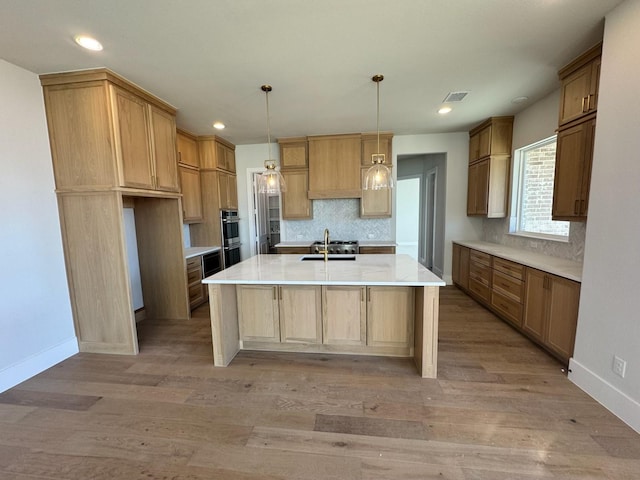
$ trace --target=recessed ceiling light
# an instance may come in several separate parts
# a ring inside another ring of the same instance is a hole
[[[225,124],[221,122],[218,121],[214,123],[213,126],[216,129],[221,130],[225,128]]]
[[[517,104],[523,103],[527,101],[530,98],[526,96],[520,96],[512,99],[512,103]]]
[[[444,115],[450,113],[452,110],[452,108],[448,106],[442,106],[438,111],[439,114]]]
[[[75,35],[74,39],[76,43],[86,49],[94,51],[99,51],[103,50],[103,46],[100,42],[93,38],[85,35]]]

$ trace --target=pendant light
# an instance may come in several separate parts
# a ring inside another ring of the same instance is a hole
[[[385,154],[380,153],[380,128],[379,124],[380,114],[380,83],[385,77],[380,74],[372,76],[372,81],[376,83],[377,89],[377,144],[376,153],[372,154],[371,159],[372,165],[365,174],[363,189],[368,190],[377,190],[389,188],[393,188],[393,178],[390,170],[385,164]]]
[[[286,185],[283,176],[277,168],[276,160],[272,159],[271,152],[270,127],[269,110],[269,94],[272,90],[272,86],[266,84],[261,86],[261,90],[265,92],[266,100],[267,122],[267,131],[268,159],[264,161],[265,170],[261,174],[259,178],[259,193],[265,193],[271,195],[276,195],[286,191]]]

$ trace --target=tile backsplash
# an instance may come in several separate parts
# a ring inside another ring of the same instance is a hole
[[[364,219],[359,217],[360,199],[329,199],[325,200],[316,200],[312,201],[313,219],[309,220],[293,220],[283,221],[281,227],[282,241],[313,240],[321,240],[325,228],[330,229],[330,238],[338,240],[391,240],[395,237],[392,233],[392,223],[390,218],[378,219]]]
[[[509,234],[509,219],[483,219],[483,237],[484,241],[501,244],[512,247],[533,251],[555,257],[563,258],[582,263],[583,259],[584,251],[586,228],[586,224],[581,222],[570,222],[569,241],[565,242],[552,241],[535,238],[530,238]]]

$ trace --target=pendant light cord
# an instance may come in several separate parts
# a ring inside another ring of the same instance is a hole
[[[380,155],[379,139],[380,141],[380,128],[379,124],[380,114],[380,83],[381,79],[376,82],[377,88],[377,149],[376,153]]]
[[[261,88],[265,93],[266,97],[267,128],[268,144],[268,161],[272,161],[271,154],[270,128],[270,120],[269,97],[269,93],[272,89],[271,85],[264,84]]]

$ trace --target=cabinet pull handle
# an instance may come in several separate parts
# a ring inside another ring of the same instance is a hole
[[[584,199],[580,201],[581,203],[580,213],[583,215],[587,214],[586,213],[586,203]]]
[[[590,94],[588,98],[588,110],[593,110],[595,107],[595,96],[594,94]],[[593,101],[593,106],[592,103],[592,99]]]
[[[586,113],[588,111],[588,107],[589,97],[587,96],[582,98],[582,113]]]
[[[579,200],[575,200],[574,205],[574,214],[576,214],[577,215],[579,211]]]
[[[275,285],[273,288],[273,300],[277,300],[277,288]]]
[[[182,152],[178,151],[178,162],[182,163],[180,162],[182,162],[181,153]]]

